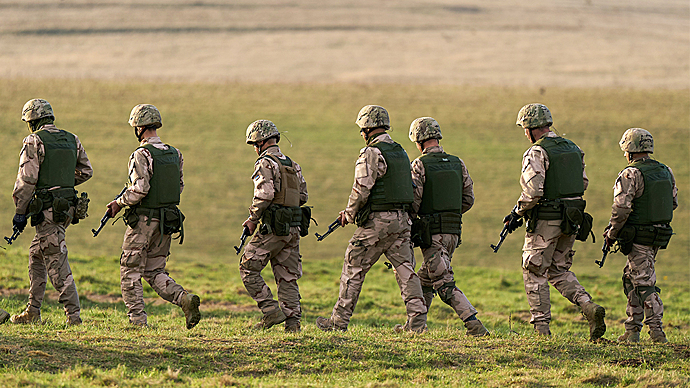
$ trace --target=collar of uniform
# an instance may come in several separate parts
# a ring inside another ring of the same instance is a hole
[[[542,138],[545,137],[560,137],[557,134],[552,131],[547,132],[544,136],[543,134]]]
[[[378,134],[373,137],[368,141],[368,145],[370,145],[377,142],[383,142],[392,143],[393,141],[389,134],[385,132]]]
[[[275,144],[268,147],[261,153],[260,157],[262,157],[266,155],[266,154],[270,154],[278,157],[282,159],[286,158],[285,157],[280,150],[279,145]]]
[[[439,146],[433,146],[425,148],[422,153],[424,154],[431,153],[440,153],[444,152],[442,146],[438,145]]]
[[[53,124],[45,124],[35,131],[41,130],[58,131],[60,130]]]
[[[151,137],[143,138],[140,144],[142,146],[148,144],[163,144],[163,143],[160,138],[161,137],[155,136]]]

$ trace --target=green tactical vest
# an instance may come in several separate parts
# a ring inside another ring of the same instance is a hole
[[[549,167],[546,173],[544,185],[544,194],[541,200],[553,200],[563,198],[581,197],[584,193],[582,158],[581,150],[571,141],[567,139],[559,137],[544,137],[533,143],[542,147],[546,152],[549,159]]]
[[[179,155],[176,149],[168,145],[168,150],[162,150],[155,147],[150,143],[138,148],[145,148],[150,152],[153,159],[153,174],[149,180],[150,188],[148,194],[140,201],[137,207],[149,209],[154,209],[179,204],[180,200],[180,164]]]
[[[272,203],[283,206],[290,207],[299,207],[300,195],[299,189],[300,183],[297,171],[293,166],[293,163],[289,157],[285,156],[285,159],[281,159],[274,155],[270,154],[265,154],[258,159],[269,158],[278,163],[281,176],[281,188],[274,196]]]
[[[632,200],[632,212],[629,216],[626,224],[635,225],[643,225],[666,224],[671,222],[673,214],[673,185],[669,169],[663,164],[655,160],[649,159],[631,162],[628,166],[636,168],[642,173],[644,181],[644,190],[642,195]]]
[[[387,165],[387,170],[385,174],[377,179],[372,189],[369,197],[367,203],[371,205],[371,211],[384,211],[399,208],[404,208],[404,205],[408,205],[412,203],[414,198],[409,158],[404,149],[397,143],[378,142],[369,145],[378,148],[381,152]]]
[[[51,188],[57,186],[64,188],[73,188],[75,185],[75,173],[77,161],[77,148],[76,137],[72,134],[63,130],[59,130],[59,132],[50,132],[46,130],[40,130],[35,132],[44,144],[45,156],[40,168],[36,190]]]
[[[459,158],[455,156],[440,152],[431,152],[420,157],[425,169],[425,180],[423,194],[421,204],[419,210],[420,215],[437,213],[442,212],[455,212],[460,214],[462,209],[462,191],[463,187],[462,164]]]

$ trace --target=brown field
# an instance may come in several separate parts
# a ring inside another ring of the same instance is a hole
[[[139,79],[166,81],[234,82],[367,83],[424,83],[461,85],[659,88],[688,88],[690,81],[690,4],[684,0],[613,0],[457,1],[446,0],[426,1],[246,0],[242,1],[198,0],[21,1],[0,0],[0,78]]]

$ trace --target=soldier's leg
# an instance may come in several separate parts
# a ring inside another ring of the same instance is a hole
[[[29,248],[29,278],[30,282],[29,291],[29,299],[27,309],[33,314],[40,314],[40,311],[44,297],[47,283],[47,273],[43,253],[41,247],[40,238],[37,232]]]
[[[561,235],[557,240],[552,258],[551,264],[547,271],[549,282],[566,298],[572,303],[579,306],[583,305],[587,302],[591,301],[591,297],[580,283],[574,273],[570,271],[572,265],[574,253],[572,249],[575,240],[575,236],[571,236]]]
[[[271,234],[263,235],[258,232],[246,246],[241,258],[239,269],[241,278],[248,293],[257,303],[264,316],[277,312],[280,308],[279,303],[273,298],[273,294],[261,276],[261,272],[268,263],[270,259],[282,249],[285,243],[285,238]]]
[[[284,247],[271,261],[273,271],[277,287],[277,296],[282,310],[286,317],[286,330],[295,331],[299,330],[301,315],[300,297],[298,282],[302,275],[302,266],[301,257],[299,249],[299,229],[295,228],[294,233],[291,229],[290,239],[286,243]]]
[[[653,339],[656,332],[659,338],[664,337],[661,342],[665,342],[665,335],[662,328],[663,310],[663,303],[660,298],[656,286],[655,259],[658,248],[636,244],[633,244],[633,248],[628,257],[627,275],[631,280],[638,298],[641,303],[645,317],[644,323],[648,325]],[[628,322],[626,319],[626,330],[628,326]]]
[[[161,240],[161,237],[158,222],[150,222],[153,229],[146,253],[146,258],[142,274],[144,278],[158,295],[165,300],[179,306],[181,299],[185,293],[185,289],[171,278],[166,270],[166,262],[170,252],[171,239],[171,235],[163,235]]]
[[[121,289],[124,302],[128,310],[129,321],[133,324],[138,325],[147,325],[147,315],[144,309],[143,288],[141,281],[147,259],[146,252],[149,242],[149,238],[145,224],[145,216],[141,215],[138,223],[135,228],[127,227],[124,238],[120,263],[120,267]]]
[[[434,283],[432,278],[430,266],[433,264],[433,257],[435,257],[435,250],[433,244],[430,248],[422,249],[423,261],[417,273],[420,279],[424,299],[427,310],[429,310],[436,292],[434,288]]]
[[[561,233],[559,220],[552,221],[548,220],[538,220],[535,232],[526,234],[523,249],[522,262],[524,285],[530,307],[531,318],[530,323],[534,324],[536,329],[545,328],[539,333],[544,334],[549,334],[548,325],[551,319],[550,304],[550,293],[547,275],[548,268],[550,267],[556,244]]]
[[[630,263],[629,260],[624,269],[624,274],[622,278],[624,292],[627,298],[626,312],[627,318],[624,324],[626,332],[640,332],[643,326],[644,314],[644,308],[631,279],[630,272]]]

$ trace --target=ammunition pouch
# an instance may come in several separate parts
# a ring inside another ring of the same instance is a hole
[[[368,203],[363,206],[363,207],[359,209],[355,216],[354,220],[356,225],[359,227],[363,227],[366,222],[367,222],[372,211],[371,207],[372,206]]]
[[[672,227],[668,224],[662,224],[658,225],[634,225],[635,233],[633,242],[637,244],[648,246],[658,247],[663,250],[667,247],[673,233]]]
[[[635,237],[636,232],[635,227],[629,225],[625,225],[618,233],[616,240],[620,248],[620,252],[625,255],[628,255],[632,250],[632,248]]]
[[[271,204],[263,213],[261,218],[262,224],[259,229],[261,234],[267,234],[272,233],[278,236],[286,236],[290,234],[290,227],[302,227],[303,209],[297,206],[293,207],[287,207],[275,204]]]
[[[430,225],[429,224],[429,217],[420,217],[412,220],[411,235],[411,240],[414,247],[419,247],[423,249],[429,248],[432,242]]]
[[[149,225],[152,219],[158,219],[161,237],[162,242],[162,235],[168,235],[179,234],[175,239],[179,238],[179,244],[182,244],[184,239],[184,222],[185,216],[175,204],[170,206],[158,208],[148,208],[137,206],[131,207],[125,210],[123,217],[125,224],[131,228],[135,228],[138,224],[140,215],[144,215],[148,217],[147,225]]]
[[[576,240],[582,241],[586,241],[589,235],[593,236],[592,237],[593,243],[597,242],[596,241],[594,234],[592,231],[593,225],[593,217],[588,212],[583,212],[583,222],[576,236]]]
[[[301,209],[301,218],[299,228],[300,226],[300,235],[301,237],[305,237],[308,235],[308,231],[312,217],[311,216],[312,211],[310,206],[303,206],[299,209]]]
[[[569,200],[558,199],[542,201],[534,208],[525,215],[528,220],[527,227],[527,232],[533,233],[536,227],[536,220],[562,220],[560,227],[563,234],[570,236],[574,234],[579,241],[585,241],[590,234],[594,235],[591,231],[593,218],[589,214],[584,212],[586,205],[586,201],[581,199]]]
[[[35,192],[33,197],[30,202],[27,211],[27,216],[31,216],[31,226],[36,226],[43,222],[45,218],[43,210],[53,208],[53,221],[58,224],[66,222],[71,216],[69,213],[70,208],[76,205],[77,201],[76,195],[77,191],[70,187],[53,190],[48,190],[42,189]]]

